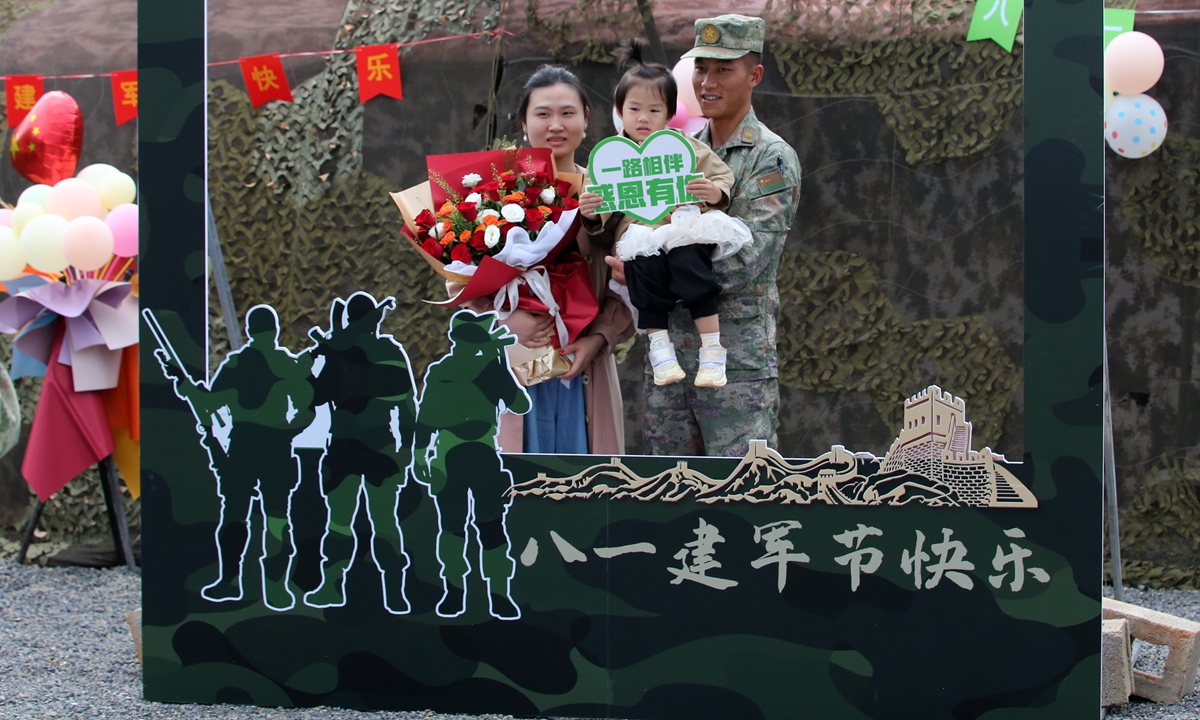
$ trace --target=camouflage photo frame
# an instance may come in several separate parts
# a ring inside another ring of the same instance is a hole
[[[380,329],[395,304],[364,292],[329,289],[329,325],[312,329],[306,350],[279,341],[279,327],[293,321],[272,305],[256,306],[242,319],[254,342],[210,360],[206,196],[205,3],[139,0],[141,222],[143,567],[144,695],[153,701],[623,718],[790,718],[798,711],[826,718],[1082,718],[1096,713],[1100,683],[1101,361],[1104,323],[1101,100],[1089,81],[1101,68],[1101,4],[1061,1],[1028,6],[1025,19],[1024,450],[1020,460],[972,446],[971,406],[950,388],[912,388],[890,449],[837,445],[815,459],[790,459],[757,442],[744,458],[601,457],[499,454],[488,441],[498,407],[521,410],[524,392],[494,358],[511,339],[487,315],[462,311],[446,321],[450,348],[418,381],[403,337]],[[255,456],[279,458],[259,468],[250,460],[225,467],[240,421],[253,424]],[[324,403],[342,414],[298,443]]]

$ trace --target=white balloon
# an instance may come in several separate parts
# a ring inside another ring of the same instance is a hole
[[[13,213],[12,222],[12,227],[15,233],[19,236],[22,232],[26,224],[33,218],[41,215],[45,213],[44,205],[31,201],[27,201],[18,204]]]
[[[31,219],[25,226],[20,237],[21,252],[30,265],[41,272],[54,273],[64,270],[69,264],[63,249],[62,238],[68,224],[67,220],[60,216],[46,213]]]
[[[1111,149],[1119,155],[1129,158],[1140,158],[1152,153],[1161,146],[1168,132],[1168,122],[1164,110],[1157,101],[1146,94],[1116,95],[1105,114],[1105,139]]]
[[[614,107],[612,111],[612,118],[616,133],[614,134],[620,135],[623,131],[623,122],[620,116],[615,107]]]
[[[44,184],[35,184],[22,192],[18,198],[17,205],[27,202],[34,202],[45,208],[46,200],[52,188],[48,185]]]
[[[0,281],[10,280],[20,276],[24,273],[26,262],[20,248],[19,238],[11,228],[5,227],[0,227]]]
[[[120,171],[113,166],[103,163],[96,163],[86,167],[77,173],[76,177],[87,182],[98,189],[100,183],[105,177]]]

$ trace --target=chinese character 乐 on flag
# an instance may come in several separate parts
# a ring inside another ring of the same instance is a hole
[[[25,117],[37,101],[43,94],[43,78],[39,75],[7,75],[5,79],[5,84],[7,123],[10,129],[16,127]]]
[[[403,99],[397,43],[383,45],[363,46],[355,48],[357,72],[360,92],[360,102],[364,103],[378,95],[384,95],[398,99]]]
[[[138,102],[138,83],[136,70],[113,72],[111,79],[116,126],[120,126],[137,116]]]
[[[292,103],[293,98],[278,53],[259,56],[240,58],[239,61],[249,96],[254,107],[258,108],[270,100],[279,100]]]

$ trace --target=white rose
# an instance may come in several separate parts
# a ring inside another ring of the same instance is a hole
[[[542,190],[539,197],[542,203],[548,205],[553,201],[556,195],[554,188],[549,188],[549,187],[543,190]]]
[[[505,220],[511,223],[517,223],[523,221],[526,217],[524,209],[518,205],[510,203],[504,205],[500,211]]]
[[[477,218],[480,223],[484,218],[489,216],[499,218],[501,213],[493,209],[490,208],[479,211]]]
[[[440,240],[444,235],[445,231],[440,221],[428,230],[429,237],[435,240]]]
[[[475,203],[477,206],[482,200],[482,196],[478,193],[470,193],[463,201],[469,203]]]
[[[467,188],[473,188],[483,179],[479,174],[471,173],[462,177],[462,185]]]
[[[492,225],[486,227],[484,234],[484,240],[485,244],[488,248],[492,248],[496,246],[500,240],[501,234],[499,228],[496,226]]]

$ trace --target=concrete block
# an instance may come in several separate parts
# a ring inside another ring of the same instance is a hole
[[[1131,643],[1127,620],[1123,619],[1102,620],[1102,706],[1122,705],[1127,703],[1133,691],[1134,681],[1132,672]]]
[[[1155,702],[1176,703],[1194,687],[1200,655],[1200,624],[1168,614],[1109,599],[1103,599],[1103,619],[1126,619],[1130,636],[1154,644],[1167,646],[1168,650],[1163,675],[1157,676],[1135,669],[1133,671],[1134,685],[1132,694]]]
[[[144,667],[143,658],[142,627],[142,610],[139,608],[129,613],[126,618],[128,624],[130,628],[138,660],[140,666]]]

